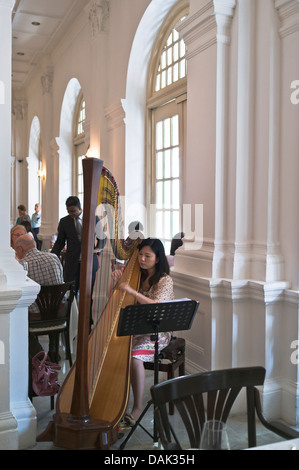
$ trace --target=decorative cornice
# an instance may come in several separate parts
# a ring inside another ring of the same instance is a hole
[[[212,300],[219,300],[235,302],[256,301],[266,304],[271,304],[283,301],[298,305],[298,300],[299,292],[289,291],[289,283],[285,282],[261,282],[247,279],[243,280],[224,279],[218,278],[198,277],[193,274],[188,274],[183,272],[171,271],[171,277],[173,278],[176,288],[185,291],[188,296],[192,295],[196,298],[209,298]]]
[[[89,7],[89,12],[88,16],[91,34],[92,38],[98,36],[100,32],[107,31],[108,26],[109,12],[109,0],[92,0]]]
[[[231,27],[232,19],[234,15],[234,11],[236,4],[236,0],[214,0],[214,8],[217,26],[217,42],[224,44],[230,44],[230,31]]]
[[[52,93],[53,86],[54,72],[52,67],[47,67],[45,74],[41,76],[41,82],[43,95],[47,93]]]
[[[0,298],[0,314],[8,314],[12,311],[14,310],[18,303],[18,302],[22,295],[22,290],[21,288],[9,289],[5,285],[6,289],[1,287],[3,283],[1,281]]]
[[[285,37],[295,32],[299,31],[299,0],[275,0],[275,8],[277,9],[280,21],[280,27],[279,32],[281,37]]]
[[[275,7],[277,10],[281,10],[283,9],[287,11],[291,11],[292,7],[293,9],[294,4],[298,4],[299,2],[299,0],[274,0],[275,2]]]
[[[105,112],[105,116],[107,121],[108,130],[112,130],[119,127],[124,124],[125,114],[124,108],[123,108],[122,104],[118,104],[120,105],[114,105],[107,108],[106,108]]]
[[[215,14],[219,14],[224,15],[229,17],[233,17],[236,4],[236,0],[215,0],[213,1],[214,5],[214,8]]]
[[[177,29],[187,46],[187,52],[186,57],[189,59],[206,49],[219,42],[226,44],[230,44],[230,28],[236,2],[235,0],[215,0],[213,1],[208,1],[197,11],[192,15],[187,17],[181,24],[177,25]]]
[[[14,100],[12,106],[12,112],[17,120],[21,120],[25,119],[27,115],[27,111],[28,105],[27,101],[21,100]]]
[[[282,301],[285,295],[285,291],[289,288],[289,284],[286,282],[281,282],[265,283],[257,281],[251,280],[242,280],[238,281],[232,281],[231,284],[232,301],[243,301],[248,299],[262,302],[266,304]]]
[[[58,157],[59,155],[59,147],[60,149],[58,142],[57,143],[57,138],[53,138],[50,142],[51,153],[52,157]]]
[[[212,8],[212,2],[209,2],[210,8],[203,8],[185,19],[181,24],[176,27],[180,35],[185,41],[187,48],[186,56],[188,60],[212,45],[216,42],[216,23]]]
[[[0,0],[0,8],[8,8],[12,10],[14,6],[15,2],[15,0]]]

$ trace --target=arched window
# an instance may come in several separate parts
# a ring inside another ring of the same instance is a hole
[[[157,92],[166,87],[172,84],[185,77],[187,72],[186,68],[186,60],[185,56],[186,50],[184,41],[180,38],[178,33],[174,27],[169,35],[165,44],[164,44],[158,69],[156,76],[156,80],[155,91]]]
[[[148,163],[147,167],[150,174],[148,180],[152,183],[147,189],[148,204],[152,206],[150,225],[152,233],[163,241],[167,255],[170,251],[171,240],[181,229],[182,182],[183,176],[183,165],[185,150],[186,111],[187,89],[187,74],[186,51],[185,43],[179,36],[175,26],[188,14],[188,6],[186,1],[182,1],[169,16],[163,25],[159,43],[154,49],[159,52],[152,57],[148,87],[147,107],[148,111],[148,137],[150,150],[147,155]]]
[[[82,93],[79,94],[77,105],[77,112],[75,113],[74,134],[75,132],[74,143],[74,175],[77,175],[73,182],[74,189],[74,193],[78,196],[83,207],[83,175],[82,160],[85,156],[86,153],[85,142],[84,124],[86,119],[86,110],[85,101]]]
[[[82,136],[80,135],[84,134],[84,129],[83,127],[86,117],[85,101],[82,97],[81,101],[81,105],[80,107],[78,120],[77,127],[77,136]]]

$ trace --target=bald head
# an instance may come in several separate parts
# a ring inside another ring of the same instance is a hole
[[[36,248],[36,244],[34,240],[31,235],[27,234],[19,237],[16,241],[14,245],[14,246],[18,259],[22,259],[28,251],[34,248]]]

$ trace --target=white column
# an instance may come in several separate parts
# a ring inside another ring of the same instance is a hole
[[[108,167],[113,168],[113,151],[108,150],[108,139],[101,133],[101,129],[105,128],[106,124],[106,112],[105,108],[106,104],[106,95],[102,92],[108,88],[107,79],[107,74],[103,63],[106,63],[108,55],[107,40],[107,32],[109,28],[110,11],[109,10],[109,1],[103,0],[96,2],[92,1],[87,4],[85,8],[86,14],[88,15],[90,35],[90,50],[92,59],[91,63],[90,80],[90,85],[93,90],[92,102],[86,102],[87,116],[88,119],[84,128],[87,132],[85,135],[85,141],[86,151],[88,147],[91,156],[105,160]],[[118,174],[113,174],[118,182]],[[118,163],[122,160],[119,157]]]
[[[15,200],[16,207],[12,208],[16,211],[18,217],[17,205],[24,204],[29,214],[31,214],[28,204],[28,168],[26,163],[26,159],[28,155],[27,123],[27,111],[28,105],[23,93],[14,93],[12,105],[12,109],[14,117],[14,144],[13,148],[14,152],[16,173],[16,202]],[[16,218],[13,221],[15,224]]]
[[[11,134],[11,12],[14,4],[14,0],[0,0],[0,32],[0,58],[1,62],[0,75],[0,126],[1,130],[0,137],[0,145],[1,151],[0,155],[1,171],[1,176],[2,182],[0,186],[0,193],[1,201],[8,201],[10,176]],[[8,203],[3,203],[0,208],[1,224],[7,226],[6,230],[0,230],[0,247],[5,248],[9,245],[9,215],[10,208]]]
[[[49,242],[51,235],[57,230],[57,220],[54,229],[53,224],[55,208],[58,208],[58,195],[55,189],[57,183],[55,179],[55,163],[53,157],[56,149],[52,150],[51,143],[53,140],[53,85],[54,71],[49,57],[45,57],[43,64],[43,73],[41,77],[41,81],[43,100],[43,114],[41,124],[42,158],[42,168],[45,172],[45,180],[42,181],[42,224],[40,229],[39,236],[43,241],[43,249],[49,248]]]
[[[16,219],[16,190],[15,169],[15,158],[12,154],[11,159],[11,169],[10,182],[11,186],[10,195],[11,199],[10,218],[10,222],[12,226],[15,223]]]
[[[215,175],[216,179],[215,190],[215,244],[213,264],[213,272],[212,277],[217,278],[228,277],[226,271],[227,228],[228,209],[227,206],[227,192],[228,182],[227,178],[228,158],[228,120],[229,110],[228,106],[229,90],[229,57],[230,35],[230,28],[235,5],[235,1],[229,0],[225,1],[221,0],[214,0],[214,4],[217,27],[217,61],[216,120],[216,160]]]
[[[14,436],[12,430],[6,427],[5,431],[0,434],[0,449],[23,449],[31,447],[35,444],[36,438],[36,412],[31,402],[28,397],[28,307],[34,300],[39,290],[39,286],[35,283],[27,278],[23,286],[12,288],[9,290],[0,290],[0,317],[1,339],[3,338],[4,348],[4,363],[0,368],[0,388],[1,404],[4,415],[10,416],[10,422],[13,426],[12,416],[15,423],[15,428],[16,436]],[[7,398],[7,402],[1,400],[5,397]],[[0,423],[3,423],[1,416],[0,412]]]
[[[28,307],[34,300],[39,289],[37,285],[26,278],[25,272],[15,258],[15,253],[10,247],[10,207],[8,195],[10,194],[11,166],[11,36],[11,16],[14,0],[0,0],[0,145],[1,150],[0,157],[1,172],[0,197],[3,202],[0,207],[1,228],[0,233],[0,398],[0,449],[17,449],[24,445],[28,446],[33,444],[35,440],[35,412],[28,398]]]
[[[0,239],[0,290],[4,290],[13,285],[24,282],[25,276],[22,269],[15,260],[14,251],[10,248],[10,207],[8,195],[10,194],[11,168],[11,35],[11,12],[14,4],[14,0],[0,0],[0,59],[1,63],[0,72],[0,139],[0,145],[1,151],[0,156],[1,174],[0,195],[1,201],[5,201],[0,207],[0,218],[1,222]]]
[[[272,151],[273,178],[272,191],[278,189],[274,200],[279,210],[271,205],[269,212],[269,224],[268,243],[271,248],[270,242],[279,241],[284,258],[284,272],[280,267],[281,273],[274,269],[274,265],[269,262],[268,277],[279,276],[286,279],[291,283],[292,289],[299,290],[299,246],[298,242],[299,234],[299,218],[295,215],[298,211],[299,189],[297,180],[299,172],[299,161],[298,157],[299,139],[298,125],[299,119],[298,87],[299,73],[298,49],[299,39],[299,0],[275,0],[275,5],[277,17],[276,31],[272,32],[274,45],[278,50],[273,50],[273,65],[277,74],[272,86],[273,90],[272,94],[277,93],[276,100],[273,100],[273,113],[279,112],[279,125],[277,116],[273,115],[272,134],[273,138]],[[277,259],[277,243],[275,254]]]
[[[281,71],[279,25],[278,15],[275,9],[271,10],[272,17],[270,35],[270,67],[269,100],[270,104],[269,111],[269,159],[268,182],[268,220],[267,249],[266,282],[274,282],[284,279],[284,261],[280,249],[280,185],[280,145],[281,141],[280,136],[281,115],[280,102],[281,97],[280,90],[281,81],[280,79]]]
[[[253,213],[253,173],[254,151],[254,87],[255,65],[255,20],[256,0],[239,0],[239,32],[238,36],[239,40],[238,59],[238,88],[237,95],[238,99],[237,118],[237,157],[236,180],[236,226],[234,270],[234,279],[246,279],[251,277],[251,252]]]

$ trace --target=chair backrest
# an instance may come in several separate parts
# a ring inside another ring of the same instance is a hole
[[[62,283],[64,284],[42,286],[36,300],[36,303],[39,309],[41,320],[39,321],[48,321],[55,320],[65,318],[69,318],[71,306],[72,302],[74,298],[74,288],[73,283]],[[66,307],[62,316],[62,308],[65,302],[67,302],[67,309]]]
[[[151,393],[155,409],[155,416],[161,440],[165,449],[181,449],[181,445],[170,424],[167,411],[167,405],[171,400],[178,411],[187,432],[190,448],[199,448],[201,433],[205,421],[215,419],[226,422],[233,405],[242,388],[246,387],[247,399],[248,431],[248,442],[249,446],[255,445],[255,400],[254,396],[255,386],[263,385],[266,371],[263,367],[247,367],[213,371],[179,377],[156,385],[151,388]]]

